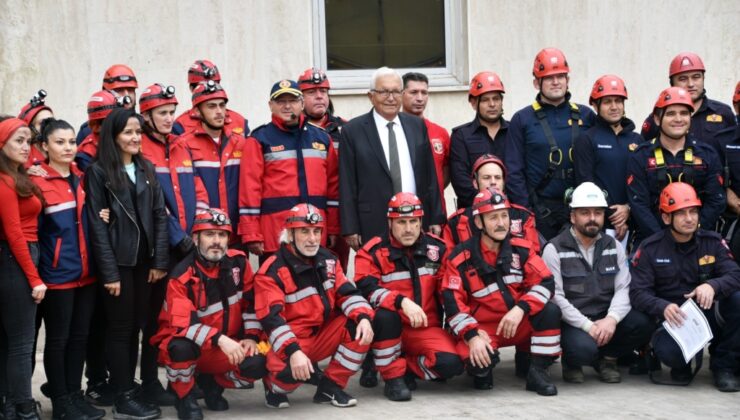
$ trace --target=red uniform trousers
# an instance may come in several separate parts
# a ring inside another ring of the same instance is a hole
[[[302,352],[314,363],[318,362],[332,356],[331,362],[322,374],[344,389],[350,377],[359,370],[369,349],[370,345],[361,345],[359,340],[355,340],[355,333],[354,328],[347,328],[348,323],[353,324],[343,314],[330,319],[313,337],[298,337],[298,343]],[[267,369],[269,373],[263,380],[267,388],[277,393],[291,393],[302,384],[293,380],[288,358],[283,359],[271,349],[267,356]]]

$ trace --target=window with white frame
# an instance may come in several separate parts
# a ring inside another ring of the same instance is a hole
[[[326,70],[331,80],[333,89],[367,89],[373,71],[382,66],[392,67],[400,72],[415,71],[424,73],[429,77],[431,87],[459,87],[467,84],[464,65],[466,61],[464,31],[464,0],[313,0],[314,66]]]

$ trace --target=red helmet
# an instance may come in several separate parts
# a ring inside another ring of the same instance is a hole
[[[45,109],[53,113],[53,112],[49,106],[45,105],[45,97],[47,96],[47,92],[41,88],[21,110],[18,116],[18,118],[26,122],[30,126],[33,120],[37,114],[41,111]]]
[[[659,208],[661,212],[669,214],[682,209],[690,207],[700,207],[702,204],[693,187],[689,184],[681,182],[673,182],[666,186],[661,192],[660,199]]]
[[[107,69],[103,78],[102,89],[110,90],[128,87],[136,89],[138,86],[137,80],[133,71],[130,67],[122,64],[115,64]]]
[[[733,104],[739,102],[740,102],[740,81],[737,82],[739,83],[737,83],[733,97]]]
[[[537,55],[534,61],[533,72],[534,77],[538,79],[544,77],[558,74],[569,73],[569,66],[563,52],[555,48],[543,48]]]
[[[625,99],[628,99],[627,89],[626,88],[623,80],[617,76],[613,75],[605,75],[596,80],[593,86],[590,97],[590,103],[593,103],[602,98],[608,96],[619,96]]]
[[[188,68],[188,84],[194,84],[209,80],[212,80],[219,83],[221,80],[220,72],[215,64],[208,60],[197,60]]]
[[[473,165],[472,177],[475,178],[479,169],[484,165],[489,163],[493,163],[497,165],[501,168],[504,179],[506,178],[507,172],[505,165],[501,159],[495,155],[486,153],[482,155],[476,159]]]
[[[324,88],[331,89],[330,84],[328,79],[324,71],[320,69],[314,68],[309,68],[304,71],[298,78],[299,90],[304,91],[309,89],[320,88]]]
[[[504,209],[510,209],[511,207],[509,200],[502,192],[495,188],[491,187],[477,194],[474,199],[472,208],[474,217],[476,215],[483,214],[497,210]]]
[[[392,219],[406,217],[423,217],[424,214],[423,207],[421,200],[414,194],[406,192],[400,192],[396,194],[389,200],[388,205],[387,218]]]
[[[119,96],[114,91],[102,90],[93,94],[90,98],[87,106],[88,122],[105,119],[115,108],[123,107],[131,103],[131,98],[128,96]]]
[[[504,86],[499,76],[494,72],[484,71],[476,74],[471,80],[469,88],[469,97],[477,97],[489,92],[499,92],[503,94],[505,93]]]
[[[192,106],[194,107],[201,103],[215,99],[223,99],[228,103],[228,97],[225,91],[220,84],[212,80],[208,80],[200,83],[195,88],[192,93]]]
[[[197,213],[192,227],[192,233],[194,233],[206,230],[221,230],[232,234],[231,222],[227,215],[222,209],[212,208],[201,213]]]
[[[669,78],[679,73],[690,71],[705,71],[705,67],[701,58],[697,54],[690,52],[682,52],[673,58],[670,65],[669,72]]]
[[[668,106],[677,104],[686,105],[692,113],[695,108],[689,92],[682,88],[676,87],[670,87],[661,92],[654,106],[654,110],[667,108]]]
[[[172,104],[177,105],[178,101],[175,95],[175,88],[172,86],[165,86],[157,83],[147,87],[141,95],[139,101],[140,112],[143,113],[147,111],[163,105]]]
[[[290,209],[288,218],[286,219],[285,228],[317,227],[324,228],[325,226],[325,221],[319,210],[314,205],[302,203]]]

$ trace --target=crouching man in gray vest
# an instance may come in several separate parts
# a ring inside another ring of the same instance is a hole
[[[653,330],[650,320],[640,312],[631,310],[629,295],[630,274],[625,252],[615,239],[602,233],[608,203],[602,190],[592,182],[584,182],[573,191],[570,207],[571,228],[564,230],[552,239],[543,252],[543,259],[553,274],[555,282],[555,293],[553,300],[560,308],[562,313],[561,338],[563,353],[562,364],[564,382],[581,383],[585,380],[582,366],[594,366],[602,382],[619,383],[621,378],[617,365],[617,358],[647,343]]]

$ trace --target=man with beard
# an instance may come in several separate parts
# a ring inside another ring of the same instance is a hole
[[[562,51],[555,48],[545,48],[536,55],[533,67],[533,87],[539,91],[533,104],[516,112],[511,120],[504,153],[504,160],[510,172],[508,190],[512,201],[533,210],[536,216],[536,227],[548,241],[557,234],[568,221],[568,209],[564,202],[564,196],[567,189],[574,186],[572,146],[582,130],[588,130],[593,124],[595,115],[588,107],[570,101],[569,82],[569,65]]]
[[[457,205],[458,209],[470,207],[478,190],[471,185],[470,175],[473,171],[473,165],[480,156],[487,154],[502,157],[505,139],[509,124],[503,117],[503,96],[505,92],[504,86],[500,78],[495,72],[484,71],[475,75],[470,82],[468,100],[476,115],[472,122],[453,128],[451,135],[449,165],[450,179],[457,197]]]
[[[690,134],[691,114],[695,109],[688,90],[676,86],[662,90],[655,104],[653,114],[654,122],[660,127],[660,132],[655,141],[641,144],[631,156],[628,163],[627,178],[628,199],[637,229],[636,245],[649,236],[662,230],[663,223],[657,208],[659,194],[668,184],[679,181],[690,184],[698,191],[704,205],[701,211],[701,225],[711,231],[726,206],[725,192],[722,186],[721,168],[718,157],[713,148],[699,141]]]
[[[201,117],[201,124],[190,132],[182,136],[180,141],[186,144],[192,152],[192,164],[196,173],[201,179],[208,194],[208,202],[211,207],[224,209],[231,220],[239,220],[238,196],[239,192],[241,158],[244,152],[246,140],[242,135],[224,130],[228,98],[227,94],[221,86],[212,80],[208,80],[195,87],[192,94],[192,106],[197,109]],[[232,235],[231,242],[237,242],[238,235]]]
[[[661,192],[660,199],[661,218],[668,227],[646,239],[634,255],[631,269],[632,281],[630,296],[633,307],[659,322],[666,321],[676,327],[681,326],[687,317],[680,307],[686,299],[693,299],[706,316],[714,338],[709,348],[710,366],[717,389],[724,392],[740,392],[740,383],[733,372],[740,366],[740,269],[720,235],[699,228],[701,202],[694,189],[689,184],[678,182],[669,185]],[[652,347],[658,359],[671,368],[671,379],[686,386],[696,374],[685,360],[679,345],[662,326],[653,334]],[[697,357],[702,358],[703,351]]]
[[[703,61],[697,54],[690,52],[682,52],[675,56],[670,64],[669,71],[670,86],[682,88],[689,92],[695,111],[691,117],[690,133],[700,141],[712,145],[719,155],[722,151],[720,145],[714,141],[715,134],[722,129],[735,126],[736,122],[732,110],[724,103],[708,98],[704,87],[706,70]],[[660,125],[655,121],[654,114],[650,114],[646,119],[642,127],[642,137],[648,140],[655,138],[660,134]]]
[[[197,215],[192,230],[192,239],[196,249],[172,270],[167,287],[166,300],[159,317],[159,330],[151,340],[151,344],[159,347],[159,361],[164,364],[168,381],[177,396],[176,406],[178,418],[182,420],[199,420],[204,418],[193,391],[196,379],[204,394],[206,406],[213,411],[225,411],[230,407],[222,394],[225,388],[251,388],[252,382],[266,375],[265,357],[257,347],[263,330],[255,315],[253,277],[249,262],[244,252],[228,249],[231,224],[226,214],[219,209],[210,209]]]
[[[455,247],[445,262],[447,266],[441,286],[444,309],[448,326],[458,338],[457,352],[466,363],[469,373],[474,376],[474,388],[490,390],[493,386],[492,370],[499,361],[498,348],[515,345],[520,350],[530,350],[531,360],[526,379],[526,389],[544,396],[557,395],[557,389],[551,380],[547,369],[560,354],[560,309],[549,300],[554,290],[553,277],[540,257],[532,249],[531,242],[510,236],[509,201],[501,192],[485,190],[475,197],[473,204],[473,215],[482,235],[473,237]]]
[[[611,236],[602,234],[606,209],[608,205],[603,191],[594,183],[584,182],[573,191],[570,207],[570,220],[572,227],[553,238],[543,251],[543,259],[552,273],[555,281],[555,293],[553,300],[560,308],[563,316],[561,327],[563,355],[563,378],[566,382],[581,383],[585,380],[581,366],[595,366],[602,382],[615,383],[622,381],[617,365],[617,357],[630,353],[633,348],[641,348],[649,339],[652,329],[651,321],[644,315],[631,309],[629,298],[630,274],[624,249]]]

